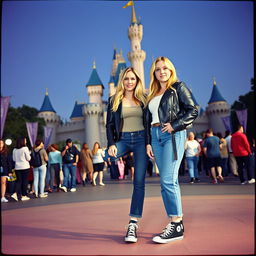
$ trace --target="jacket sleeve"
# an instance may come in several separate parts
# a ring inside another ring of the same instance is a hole
[[[108,143],[108,149],[111,145],[115,145],[114,134],[115,129],[115,125],[114,114],[112,110],[111,97],[110,97],[108,101],[107,112],[106,130],[107,139]]]
[[[171,122],[171,127],[172,126],[175,132],[178,131],[185,129],[187,126],[191,125],[198,115],[198,110],[193,99],[190,91],[185,84],[185,83],[182,82],[178,87],[176,91],[177,92],[178,100],[181,111],[181,113],[178,113],[178,118],[175,120]]]

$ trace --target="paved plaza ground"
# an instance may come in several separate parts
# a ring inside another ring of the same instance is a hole
[[[190,184],[188,175],[180,176],[185,232],[183,240],[162,245],[152,243],[152,236],[160,232],[168,222],[161,197],[159,182],[159,176],[146,177],[146,193],[143,216],[139,223],[138,242],[134,244],[126,244],[123,239],[126,231],[125,227],[129,219],[128,215],[132,190],[132,183],[130,179],[124,180],[111,180],[108,173],[105,173],[105,187],[99,186],[94,187],[89,184],[85,186],[78,185],[77,192],[67,192],[51,193],[47,198],[33,199],[23,202],[10,202],[1,204],[2,229],[1,252],[5,254],[26,255],[254,255],[255,251],[255,185],[241,185],[237,177],[230,176],[226,178],[224,183],[211,185],[209,177],[202,175],[200,183]]]

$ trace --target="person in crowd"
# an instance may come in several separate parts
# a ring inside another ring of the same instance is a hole
[[[77,165],[79,158],[79,152],[76,146],[74,145],[73,144],[72,139],[68,138],[66,141],[66,145],[62,150],[61,152],[63,165],[63,169],[64,177],[63,186],[59,187],[65,192],[67,192],[69,188],[71,192],[76,192],[76,175]],[[70,178],[71,175],[71,182],[69,182]]]
[[[189,132],[188,137],[185,144],[185,152],[188,169],[190,177],[190,182],[192,185],[195,181],[196,182],[200,181],[199,176],[198,170],[198,166],[199,156],[201,149],[200,145],[196,139],[195,141],[195,136],[193,132]]]
[[[110,178],[114,180],[118,180],[119,176],[119,173],[117,163],[117,159],[116,159],[109,157],[108,156],[107,161],[110,171]]]
[[[204,171],[206,175],[206,176],[210,176],[209,171],[207,160],[207,158],[204,152],[203,146],[204,142],[205,141],[207,137],[206,132],[203,132],[202,136],[202,140],[199,142],[201,149],[201,155],[202,167],[202,171]]]
[[[119,180],[124,179],[125,179],[125,162],[124,162],[122,157],[119,157],[117,161],[117,163],[119,174]]]
[[[127,170],[131,171],[130,172],[130,177],[133,181],[134,177],[134,159],[133,152],[129,152],[126,156],[125,159],[125,163]]]
[[[62,159],[61,152],[57,149],[59,149],[57,144],[51,144],[50,146],[50,150],[49,155],[48,166],[50,173],[50,191],[48,192],[53,192],[54,190],[54,184],[56,185],[57,191],[58,193],[60,190],[60,184],[61,186],[60,179],[60,172],[62,168]]]
[[[87,178],[92,185],[93,181],[93,156],[91,151],[87,143],[84,143],[82,147],[82,149],[80,153],[81,165],[82,180],[83,186],[85,186],[86,180]]]
[[[221,145],[220,150],[221,159],[222,175],[223,177],[227,177],[228,175],[228,149],[227,142],[224,138],[220,132],[218,132],[217,135],[219,137]]]
[[[16,142],[16,146],[13,150],[12,156],[13,160],[15,163],[16,186],[16,192],[11,195],[11,197],[17,201],[19,200],[24,201],[28,200],[31,198],[27,196],[28,188],[28,177],[30,168],[30,164],[29,162],[31,159],[30,153],[28,148],[26,144],[27,144],[27,141],[25,137],[19,137]]]
[[[207,138],[205,140],[203,145],[203,149],[207,159],[207,164],[208,168],[211,172],[212,179],[214,184],[218,184],[218,178],[220,182],[224,182],[224,179],[222,175],[221,161],[220,148],[220,144],[221,144],[220,140],[217,136],[213,135],[213,131],[210,127],[206,132],[206,134]],[[216,176],[216,172],[215,167],[217,170],[217,174]]]
[[[148,160],[145,147],[145,129],[146,125],[145,120],[145,105],[146,97],[143,88],[142,81],[137,72],[133,67],[128,67],[121,72],[115,94],[109,98],[107,112],[107,116],[106,129],[108,145],[108,153],[111,157],[118,158],[123,156],[132,151],[134,155],[134,170],[133,191],[130,209],[130,218],[126,234],[124,240],[127,242],[133,243],[137,242],[138,219],[142,217],[145,191],[145,178]]]
[[[105,186],[105,184],[103,182],[103,173],[104,165],[105,165],[103,157],[105,157],[105,152],[100,146],[99,142],[95,142],[93,148],[92,152],[93,158],[93,170],[94,168],[93,176],[92,185],[95,186],[97,185],[96,180],[97,176],[99,176],[99,185],[101,186]]]
[[[229,156],[228,155],[229,168],[231,172],[232,172],[234,176],[238,177],[238,169],[236,160],[234,155],[232,151],[231,143],[231,139],[232,137],[231,132],[227,130],[225,133],[225,139],[227,143],[228,148],[228,152]]]
[[[7,185],[7,181],[10,176],[12,176],[12,171],[13,167],[12,158],[8,151],[7,145],[5,144],[4,140],[0,139],[0,161],[1,179],[1,203],[8,202],[8,199],[5,197]]]
[[[157,243],[167,243],[174,240],[183,239],[184,228],[182,219],[183,215],[180,188],[178,178],[179,168],[184,154],[186,135],[186,128],[191,125],[198,115],[198,110],[192,96],[190,91],[187,87],[184,82],[178,81],[176,70],[172,62],[167,57],[158,57],[153,63],[150,70],[150,81],[149,94],[147,100],[148,104],[147,119],[147,153],[150,158],[155,158],[160,174],[161,192],[167,215],[170,221],[161,234],[153,237],[153,241]]]
[[[231,146],[232,150],[237,162],[238,166],[238,172],[241,184],[243,185],[247,183],[251,184],[255,183],[255,179],[251,177],[253,176],[252,175],[250,171],[249,160],[249,156],[252,154],[249,142],[248,141],[246,134],[244,133],[244,129],[242,125],[239,124],[236,131],[232,136],[231,141]],[[247,174],[247,181],[244,177],[243,170],[245,167]]]
[[[38,139],[35,141],[35,145],[33,149],[35,153],[39,153],[39,154],[41,158],[41,165],[39,166],[33,166],[32,164],[33,170],[33,171],[34,183],[33,181],[35,197],[38,198],[38,197],[43,198],[47,197],[48,195],[44,192],[45,188],[45,181],[47,168],[48,156],[44,147],[43,141],[41,139]]]

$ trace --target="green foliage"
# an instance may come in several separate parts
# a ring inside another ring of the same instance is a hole
[[[42,139],[43,137],[43,127],[45,123],[44,119],[38,117],[38,111],[36,108],[30,107],[26,105],[22,105],[24,106],[16,108],[10,106],[8,110],[4,129],[3,138],[9,138],[13,140],[12,148],[15,144],[15,142],[18,137],[22,137],[23,136],[28,137],[26,126],[26,122],[38,122],[38,138]],[[29,139],[28,142],[29,144]]]

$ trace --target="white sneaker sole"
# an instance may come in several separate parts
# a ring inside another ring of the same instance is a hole
[[[155,236],[152,240],[154,241],[152,242],[163,244],[168,243],[172,241],[178,240],[182,240],[183,238],[183,236],[178,237],[169,239],[163,239],[159,236]]]
[[[125,242],[132,243],[136,243],[137,242],[137,238],[133,237],[125,237]]]

